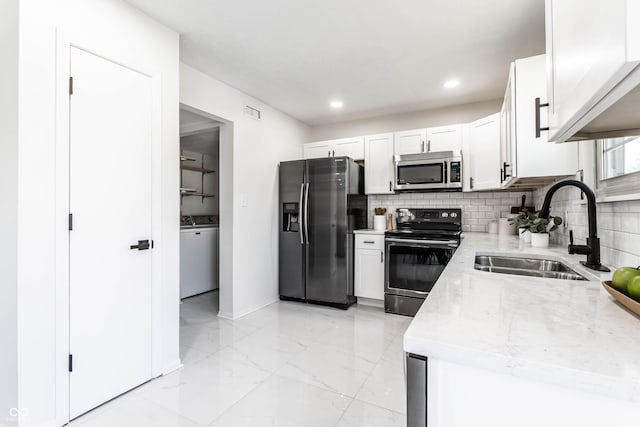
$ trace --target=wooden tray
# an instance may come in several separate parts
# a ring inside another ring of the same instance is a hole
[[[640,303],[636,301],[612,287],[612,281],[603,281],[602,284],[605,289],[612,297],[634,313],[640,316]]]

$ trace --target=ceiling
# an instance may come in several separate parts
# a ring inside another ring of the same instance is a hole
[[[181,34],[180,55],[183,62],[263,101],[310,125],[316,125],[500,98],[505,90],[509,63],[515,59],[544,53],[544,2],[540,0],[406,0],[395,2],[387,0],[269,0],[127,0],[132,4]],[[460,79],[461,85],[453,89],[443,89],[444,80]],[[341,110],[330,109],[329,102],[334,99],[345,101]]]

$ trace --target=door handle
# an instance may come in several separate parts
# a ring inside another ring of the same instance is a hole
[[[305,184],[303,183],[302,182],[300,189],[299,205],[298,216],[299,229],[300,239],[300,244],[303,245],[304,243],[304,221],[303,214],[304,188]]]
[[[541,127],[541,117],[540,112],[541,108],[545,107],[549,107],[549,103],[542,103],[538,96],[535,100],[535,134],[536,138],[539,138],[541,134],[541,131],[548,131],[550,127]]]
[[[132,250],[136,249],[139,251],[146,250],[150,249],[151,245],[149,240],[138,240],[138,244],[136,245],[131,245],[130,248]]]
[[[304,219],[305,231],[305,235],[306,243],[309,244],[309,235],[308,231],[309,225],[308,227],[309,213],[309,183],[305,183],[305,195],[304,193],[305,200]]]

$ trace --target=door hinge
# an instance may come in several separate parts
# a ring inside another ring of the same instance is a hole
[[[73,93],[73,78],[71,75],[69,78],[69,95],[72,95]]]
[[[71,213],[69,213],[68,218],[68,227],[69,231],[72,231],[73,229],[73,214]]]
[[[73,355],[71,354],[69,354],[68,359],[68,370],[69,372],[73,372]]]

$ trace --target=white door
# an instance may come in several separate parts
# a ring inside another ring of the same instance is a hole
[[[470,147],[470,156],[463,157],[463,162],[469,161],[471,164],[469,169],[470,177],[470,190],[488,190],[500,188],[500,113],[497,113],[469,124],[470,129],[469,134],[469,143],[464,145]]]
[[[426,129],[417,129],[408,131],[396,132],[394,135],[394,154],[399,155],[420,153],[426,151]]]
[[[360,249],[356,250],[355,268],[356,272],[355,277],[355,296],[360,297],[382,300],[384,299],[384,250]]]
[[[462,150],[462,125],[452,125],[450,126],[445,126],[433,128],[427,128],[426,139],[427,137],[426,151],[430,152],[437,151]]]
[[[393,194],[394,165],[393,163],[394,141],[394,133],[389,133],[385,134],[365,136],[365,194]]]
[[[70,378],[70,418],[74,418],[151,378],[151,250],[130,249],[138,240],[151,240],[151,123],[152,85],[149,77],[84,51],[71,48],[71,75],[73,79],[73,91],[70,102],[70,210],[73,219],[70,234],[70,352],[72,359]]]
[[[335,157],[348,156],[355,160],[363,160],[365,156],[364,155],[364,137],[356,137],[354,138],[348,138],[336,140],[334,142],[332,150],[332,155]]]
[[[306,159],[327,157],[331,157],[331,152],[332,146],[327,142],[316,142],[312,143],[305,143],[303,146],[303,158]]]

